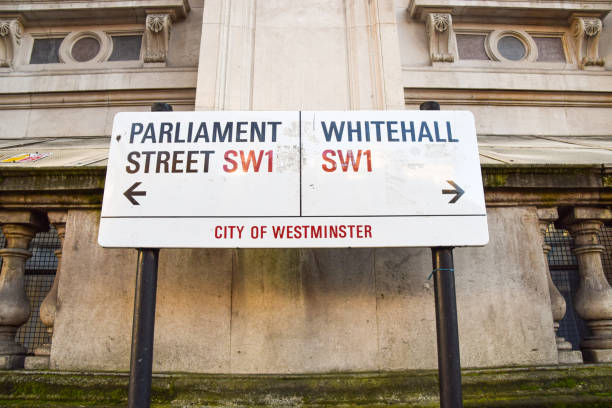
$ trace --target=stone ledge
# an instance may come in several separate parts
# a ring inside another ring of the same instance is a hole
[[[269,407],[306,406],[369,406],[438,407],[437,371],[407,371],[400,372],[309,374],[305,375],[215,375],[193,374],[158,374],[153,377],[152,405],[158,407],[183,406],[265,406]],[[600,407],[612,405],[612,365],[584,365],[471,370],[463,370],[463,391],[465,407],[550,407],[554,406],[573,407]],[[128,378],[126,373],[78,373],[13,371],[0,373],[0,404],[14,406],[44,406],[65,407],[78,405],[95,406],[126,406]]]
[[[608,167],[596,165],[492,165],[482,165],[482,173],[486,204],[490,207],[501,206],[598,206],[603,207],[612,205],[612,176]],[[7,209],[26,208],[46,210],[54,208],[101,208],[106,171],[106,167],[83,166],[79,167],[41,167],[35,168],[0,166],[0,207]]]
[[[412,18],[419,19],[429,10],[446,10],[453,15],[453,19],[458,18],[475,18],[487,22],[496,17],[507,21],[511,19],[535,19],[548,21],[553,20],[566,23],[574,13],[583,13],[602,18],[612,9],[610,2],[603,0],[568,0],[564,1],[554,0],[540,0],[536,2],[522,0],[411,0],[407,10]]]
[[[140,0],[136,2],[128,0],[109,0],[95,1],[73,0],[49,0],[45,1],[27,0],[5,0],[0,5],[0,15],[20,15],[27,26],[34,25],[57,25],[58,19],[67,24],[71,21],[84,20],[93,23],[105,21],[110,21],[114,23],[131,22],[144,22],[148,10],[156,10],[161,9],[169,11],[173,19],[181,19],[185,18],[190,9],[188,0]]]

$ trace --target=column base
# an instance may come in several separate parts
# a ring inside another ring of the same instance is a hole
[[[558,356],[559,364],[583,364],[583,357],[582,353],[578,350],[558,350]]]
[[[44,370],[49,369],[49,364],[50,360],[49,356],[26,356],[24,363],[24,368],[27,370]]]
[[[583,350],[582,352],[584,359],[584,361],[588,362],[601,363],[608,363],[612,362],[612,349],[593,349],[589,350]]]
[[[24,367],[24,363],[25,355],[0,355],[0,370],[6,370],[21,369]]]

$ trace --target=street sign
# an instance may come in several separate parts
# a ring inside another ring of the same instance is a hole
[[[106,247],[318,247],[479,246],[488,243],[488,231],[474,120],[471,112],[453,111],[316,111],[264,112],[215,111],[211,112],[134,112],[117,114],[113,125],[98,243]]]

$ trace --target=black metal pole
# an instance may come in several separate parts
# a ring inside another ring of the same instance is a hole
[[[128,400],[128,408],[148,408],[150,404],[152,373],[153,349],[157,280],[159,249],[139,249],[138,256],[138,264],[135,293],[133,325]]]
[[[432,251],[436,321],[439,382],[441,408],[463,408],[462,398],[461,375],[455,285],[452,247],[434,247]],[[429,101],[420,105],[420,110],[440,110],[439,102]]]
[[[143,248],[138,250],[138,263],[135,290],[133,322],[130,368],[130,376],[128,392],[128,408],[150,408],[154,335],[158,266],[159,248]],[[151,111],[173,111],[172,106],[162,102],[152,103]]]
[[[453,255],[451,247],[437,247],[432,249],[432,256],[435,300],[438,362],[440,397],[440,407],[445,408],[458,408],[463,407],[462,400],[461,373],[458,330],[456,300]]]

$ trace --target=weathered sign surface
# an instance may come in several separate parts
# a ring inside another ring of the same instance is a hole
[[[479,246],[488,242],[486,214],[473,116],[468,111],[318,111],[264,112],[217,111],[213,112],[142,112],[117,114],[114,122],[100,226],[99,243],[106,247],[325,247],[427,246]]]

